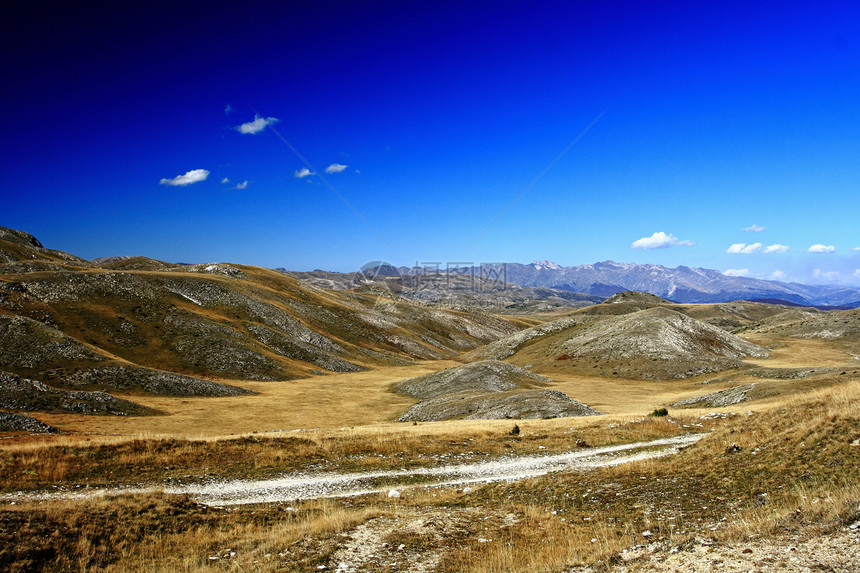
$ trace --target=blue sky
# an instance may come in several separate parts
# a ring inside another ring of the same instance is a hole
[[[860,284],[860,8],[853,2],[803,3],[446,2],[296,3],[278,7],[252,3],[154,3],[139,6],[87,7],[67,15],[27,6],[4,8],[0,225],[31,231],[46,245],[87,257],[141,254],[173,262],[230,261],[272,267],[350,271],[373,259],[397,263],[553,260],[565,266],[607,260],[708,267],[730,273],[811,283]]]

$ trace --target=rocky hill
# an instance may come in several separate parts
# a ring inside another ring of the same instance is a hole
[[[25,272],[30,272],[38,270],[58,270],[71,267],[88,267],[92,264],[79,257],[60,251],[45,248],[40,241],[30,234],[23,231],[0,227],[0,273]]]
[[[768,356],[765,349],[742,339],[722,328],[688,316],[675,309],[675,305],[648,305],[642,310],[637,303],[599,304],[558,319],[512,334],[466,354],[466,359],[507,359],[516,364],[532,364],[543,369],[582,373],[597,376],[617,376],[650,379],[682,378],[708,372],[744,367],[743,358]],[[602,311],[622,309],[619,313]]]
[[[745,332],[752,336],[764,334],[773,337],[782,337],[832,341],[846,345],[847,349],[856,355],[860,354],[860,309],[841,311],[821,312],[814,309],[792,309],[785,312],[761,321],[746,328]]]
[[[448,358],[516,331],[517,325],[486,313],[429,308],[367,292],[328,292],[271,270],[231,264],[174,265],[140,257],[113,259],[96,265],[63,252],[46,249],[30,234],[0,228],[0,252],[5,263],[0,266],[0,370],[63,388],[140,392],[175,395],[220,395],[247,392],[236,387],[235,380],[283,380],[335,372],[349,372],[382,365],[406,364],[416,359]]]
[[[671,301],[650,293],[637,291],[624,291],[616,294],[605,300],[603,304],[638,304],[649,305],[672,304]]]
[[[765,357],[769,355],[765,349],[744,340],[722,329],[663,307],[656,307],[599,322],[569,332],[558,342],[547,348],[557,361],[566,361],[575,369],[611,369],[613,375],[647,378],[679,378],[744,366],[741,359],[748,357]]]
[[[521,368],[501,361],[484,361],[451,368],[419,377],[402,381],[394,385],[393,389],[421,400],[399,418],[400,421],[435,421],[455,419],[521,419],[567,417],[600,414],[591,408],[570,398],[562,392],[546,389],[554,381]]]

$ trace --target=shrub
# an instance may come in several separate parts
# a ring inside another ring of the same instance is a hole
[[[655,409],[652,413],[651,415],[656,417],[660,417],[667,416],[669,411],[665,408],[661,408],[659,409]]]

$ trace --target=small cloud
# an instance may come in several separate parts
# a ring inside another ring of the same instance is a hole
[[[744,243],[736,243],[738,244],[733,244],[728,248],[726,252],[732,254],[749,254],[753,253],[758,252],[762,249],[763,245],[760,243],[754,243],[748,245]]]
[[[690,246],[694,245],[691,241],[681,240],[671,234],[667,234],[661,231],[653,233],[650,237],[644,237],[637,240],[631,244],[631,248],[646,250],[665,248],[673,246]]]
[[[235,189],[240,190],[247,188],[248,184],[248,181],[246,180],[241,183],[238,183],[235,187]]]
[[[741,277],[748,276],[750,273],[749,269],[745,268],[743,269],[728,269],[723,272],[724,275],[734,277]]]
[[[226,184],[230,182],[229,178],[228,177],[224,177],[221,181],[222,184]]]
[[[765,226],[761,226],[753,224],[749,226],[742,229],[742,231],[749,232],[761,232],[765,230]]]
[[[279,122],[279,119],[272,117],[264,118],[255,114],[254,121],[246,122],[234,128],[242,134],[255,134],[264,130],[266,126]]]
[[[229,115],[230,113],[234,111],[234,110],[230,104],[227,104],[225,107],[224,111],[225,115]]]
[[[860,279],[860,269],[856,269],[853,274],[852,276],[855,278],[856,278]]]
[[[182,175],[177,176],[171,179],[163,178],[160,180],[160,184],[172,186],[184,186],[199,182],[206,180],[210,173],[207,169],[194,169]]]
[[[860,251],[860,246],[852,248],[852,251]]]
[[[764,252],[767,253],[782,253],[787,252],[790,248],[789,246],[778,244],[774,244],[769,246],[765,247]]]
[[[771,272],[770,278],[774,280],[779,280],[781,281],[786,279],[788,275],[784,272],[780,270],[775,270],[772,274]]]
[[[349,166],[337,163],[333,163],[327,167],[326,166],[325,172],[329,174],[339,173],[345,170]]]
[[[308,169],[309,168],[304,167],[294,172],[294,177],[301,179],[316,174]]]
[[[821,278],[827,280],[833,280],[838,278],[841,272],[837,271],[822,271],[819,269],[814,269],[812,275],[816,278]]]
[[[832,253],[835,251],[835,247],[831,245],[829,246],[821,244],[815,244],[809,247],[808,252],[813,253]]]

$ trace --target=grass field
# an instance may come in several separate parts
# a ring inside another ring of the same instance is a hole
[[[160,483],[183,476],[265,477],[306,468],[355,471],[441,463],[442,455],[466,461],[495,456],[550,452],[640,441],[695,431],[711,432],[703,440],[672,457],[580,473],[553,474],[517,482],[454,488],[408,489],[398,499],[379,494],[222,509],[202,506],[185,497],[156,493],[76,500],[0,502],[0,569],[66,571],[286,571],[335,570],[344,563],[349,571],[561,571],[578,563],[608,567],[649,551],[668,550],[703,536],[721,542],[786,534],[822,535],[860,519],[860,366],[845,349],[818,341],[790,339],[775,341],[771,358],[754,361],[763,368],[828,368],[807,378],[761,378],[739,371],[675,381],[653,381],[595,378],[551,372],[559,390],[607,414],[599,417],[543,420],[456,421],[410,424],[392,422],[415,400],[390,391],[393,382],[458,364],[450,360],[283,382],[241,382],[259,394],[232,398],[178,398],[135,396],[136,401],[168,413],[152,417],[117,417],[52,414],[38,417],[70,433],[58,436],[8,437],[0,441],[0,481],[4,492],[137,483]],[[647,415],[685,397],[716,391],[752,380],[765,389],[756,400],[721,409],[672,409],[666,418]]]

